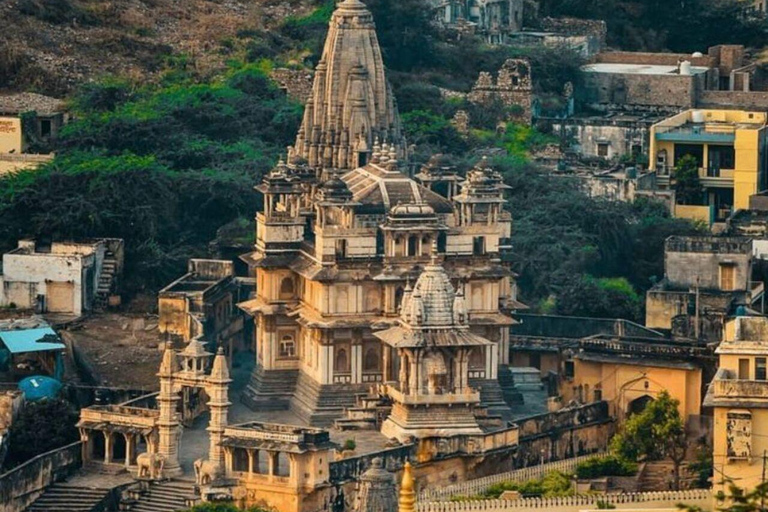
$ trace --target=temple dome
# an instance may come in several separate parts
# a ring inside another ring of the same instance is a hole
[[[410,316],[405,320],[412,325],[416,325],[424,327],[448,327],[454,325],[453,309],[456,293],[444,268],[435,262],[427,265],[415,284],[409,301],[411,310]]]

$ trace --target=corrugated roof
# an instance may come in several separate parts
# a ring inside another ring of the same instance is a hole
[[[56,350],[62,350],[66,348],[64,344],[60,342],[41,341],[47,336],[53,336],[57,341],[59,338],[57,333],[49,327],[44,328],[8,331],[0,332],[0,340],[12,354]]]

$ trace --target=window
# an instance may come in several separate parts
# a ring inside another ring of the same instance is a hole
[[[294,280],[290,277],[286,277],[281,280],[279,295],[280,299],[289,299],[293,297],[294,293]]]
[[[565,361],[564,365],[565,377],[569,379],[574,377],[575,373],[574,361]]]
[[[345,258],[346,256],[347,248],[346,239],[340,239],[335,241],[335,254],[336,258]]]
[[[766,380],[766,358],[762,357],[757,357],[755,360],[755,380]]]
[[[338,373],[345,373],[349,372],[349,360],[347,354],[347,350],[344,348],[337,348],[336,351],[334,365],[334,371]]]
[[[417,255],[418,239],[418,237],[414,236],[412,236],[408,238],[408,250],[407,255],[409,256],[413,256]]]
[[[529,365],[534,368],[539,369],[541,369],[541,359],[540,354],[536,353],[533,353],[529,355]]]
[[[749,359],[739,359],[738,362],[739,367],[738,370],[738,380],[749,380],[749,371],[750,363]]]
[[[292,334],[284,334],[280,340],[279,353],[280,358],[292,358],[296,356],[296,350],[294,338]]]
[[[366,349],[363,364],[363,371],[379,371],[379,364],[381,359],[378,351],[375,346],[370,346]]]
[[[602,401],[602,390],[600,389],[594,389],[593,392],[594,397],[593,401],[597,402]]]
[[[674,151],[674,165],[676,166],[681,159],[687,155],[693,156],[696,160],[699,168],[703,167],[703,145],[681,144],[675,144]]]
[[[609,144],[607,143],[598,143],[597,146],[597,155],[601,157],[608,157],[609,155]]]
[[[51,136],[52,130],[52,124],[51,120],[45,119],[40,121],[40,134],[41,138],[47,138]]]
[[[486,250],[485,243],[485,237],[474,237],[473,242],[473,255],[484,255]]]
[[[720,175],[720,169],[735,169],[735,151],[733,146],[716,146],[710,145],[708,153],[708,176],[716,177]]]
[[[721,290],[726,291],[731,291],[735,289],[735,266],[731,264],[720,264],[720,286]]]

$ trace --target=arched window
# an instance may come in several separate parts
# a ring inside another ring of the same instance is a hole
[[[296,356],[296,349],[294,337],[292,334],[286,334],[281,337],[280,341],[279,352],[279,356],[285,358],[292,358]]]
[[[486,357],[485,356],[485,349],[482,347],[474,347],[470,355],[469,367],[475,369],[481,369],[485,368]]]
[[[282,280],[280,285],[279,296],[282,299],[288,299],[293,297],[295,292],[294,280],[290,277],[284,277]]]
[[[403,287],[398,287],[395,292],[395,312],[399,312],[403,297],[404,293],[404,291]]]
[[[408,239],[408,251],[407,255],[409,256],[413,256],[417,255],[418,242],[419,238],[416,236],[410,236]]]
[[[349,360],[347,354],[346,348],[337,348],[336,350],[334,368],[334,372],[345,373],[349,371]]]
[[[366,371],[376,371],[380,369],[380,359],[379,351],[373,346],[371,346],[366,349],[363,365],[364,365],[363,370]]]

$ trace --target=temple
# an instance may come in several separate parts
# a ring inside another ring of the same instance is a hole
[[[302,159],[311,167],[321,169],[327,177],[337,171],[347,171],[366,164],[376,138],[391,145],[398,159],[406,158],[406,146],[393,94],[385,76],[383,61],[371,13],[360,0],[343,0],[337,7],[332,17],[322,56],[316,69],[312,93],[306,104],[303,120],[294,148],[289,148],[289,159]]]

